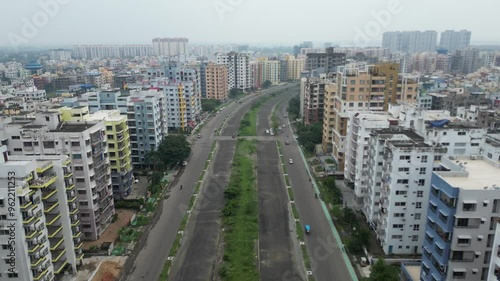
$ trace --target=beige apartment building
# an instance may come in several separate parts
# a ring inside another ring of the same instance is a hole
[[[209,63],[206,67],[206,97],[210,99],[225,100],[228,98],[228,69],[226,65],[217,64],[213,63]]]
[[[287,79],[294,80],[299,80],[301,75],[301,72],[304,71],[305,65],[305,60],[303,59],[296,58],[290,55],[285,57],[285,59],[287,66]]]
[[[418,86],[417,81],[407,78],[399,79],[399,67],[395,64],[386,63],[373,66],[369,66],[362,64],[355,63],[340,67],[336,77],[338,83],[331,83],[325,86],[324,98],[323,135],[322,147],[325,152],[331,152],[338,164],[338,170],[343,172],[345,160],[346,140],[349,117],[349,112],[356,111],[386,111],[389,105],[400,100],[411,101],[415,101]]]

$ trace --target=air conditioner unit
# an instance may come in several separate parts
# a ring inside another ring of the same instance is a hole
[[[448,156],[449,160],[455,160],[456,159],[455,156],[450,156],[452,155]]]
[[[477,160],[478,156],[476,155],[470,155],[470,159],[473,160]]]

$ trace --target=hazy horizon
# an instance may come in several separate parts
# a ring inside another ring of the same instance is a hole
[[[435,30],[439,33],[445,30],[457,30],[466,29],[472,31],[471,44],[480,45],[500,44],[500,37],[496,31],[496,12],[500,6],[500,1],[486,0],[480,5],[465,5],[465,0],[416,1],[412,0],[359,0],[340,3],[324,0],[299,1],[295,0],[183,0],[145,0],[140,2],[132,0],[107,0],[102,2],[95,0],[80,1],[72,0],[31,0],[21,1],[7,0],[2,4],[7,12],[0,20],[0,46],[12,46],[14,41],[20,47],[27,46],[62,46],[66,47],[83,44],[150,44],[153,37],[184,37],[189,39],[190,44],[231,44],[268,45],[293,45],[305,41],[313,41],[319,48],[324,41],[342,45],[351,45],[362,40],[362,45],[376,46],[381,44],[383,31]],[[26,33],[26,26],[31,24],[35,28]]]

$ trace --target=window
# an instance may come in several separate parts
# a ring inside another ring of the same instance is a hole
[[[398,168],[398,171],[401,172],[409,172],[409,168],[405,167],[401,168]]]
[[[78,190],[78,194],[82,195],[86,194],[86,190]]]
[[[441,155],[437,155],[435,156],[434,157],[434,161],[441,161]]]
[[[83,166],[74,166],[75,171],[83,171]]]
[[[420,220],[421,218],[421,213],[415,213],[414,217],[415,219],[416,220]]]
[[[466,246],[470,245],[471,241],[471,239],[467,238],[462,238],[458,237],[457,244],[460,246]]]
[[[392,239],[402,239],[403,236],[401,235],[392,235]]]
[[[407,191],[397,190],[396,193],[396,195],[407,195]]]
[[[426,163],[427,161],[427,156],[422,156],[421,161],[422,163]]]
[[[80,201],[82,202],[79,202],[80,206],[88,206],[88,202],[84,201]]]
[[[112,126],[106,126],[106,130],[108,131],[112,131]]]
[[[463,203],[463,211],[475,211],[476,209],[476,204],[472,203]]]
[[[71,142],[71,146],[74,147],[79,147],[80,145],[80,143],[78,142]]]
[[[393,228],[403,228],[403,224],[393,224]]]
[[[425,179],[419,179],[418,182],[418,186],[425,186]]]
[[[420,229],[420,225],[416,224],[417,225],[413,225],[413,231],[419,231]]]
[[[78,183],[84,183],[85,181],[85,179],[83,178],[77,178],[76,181]]]
[[[72,157],[73,155],[73,159],[82,159],[82,155],[80,154],[73,154]]]
[[[395,202],[395,206],[406,206],[406,202]]]
[[[426,173],[426,168],[420,168],[420,173],[418,173],[422,175]]]
[[[411,158],[411,156],[409,155],[402,155],[401,157],[400,155],[400,160],[410,160]]]
[[[422,207],[422,202],[416,202],[416,207],[417,209],[421,209]]]
[[[459,137],[460,136],[462,136],[466,135],[466,132],[458,132]]]
[[[412,241],[418,241],[418,235],[413,235],[412,237]]]
[[[406,215],[403,213],[394,213],[394,217],[403,217]]]
[[[12,139],[15,140],[13,139],[19,140],[20,138],[20,136],[12,136],[11,139]]]
[[[23,151],[22,150],[22,148],[14,148],[14,151],[19,152]]]
[[[55,148],[55,145],[54,141],[43,141],[43,147],[46,148]]]
[[[398,179],[397,182],[399,184],[408,184],[408,179]]]
[[[417,197],[423,197],[423,191],[417,191]]]

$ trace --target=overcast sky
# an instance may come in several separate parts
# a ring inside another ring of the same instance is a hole
[[[403,30],[435,30],[439,32],[448,29],[467,29],[472,31],[472,43],[500,43],[499,19],[500,0],[483,0],[475,2],[468,0],[206,0],[1,0],[0,33],[0,45],[8,47],[13,39],[30,46],[45,45],[100,44],[150,44],[152,37],[186,37],[193,43],[295,44],[303,41],[347,43],[355,42],[379,44],[384,31]],[[44,10],[39,3],[60,1],[67,4],[58,4],[56,12],[44,18]],[[376,13],[390,16],[376,22],[374,17]],[[37,31],[33,32],[24,26],[34,24]],[[392,5],[393,9],[388,9],[388,5]]]

